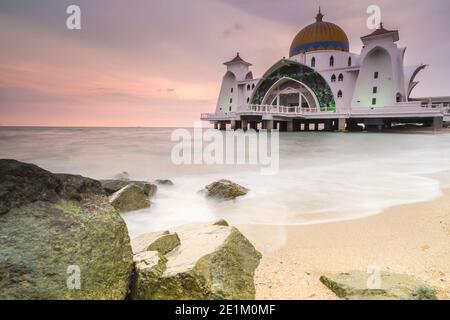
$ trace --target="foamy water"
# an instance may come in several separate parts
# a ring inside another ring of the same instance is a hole
[[[352,219],[375,214],[390,206],[433,199],[441,194],[441,184],[429,174],[450,170],[450,134],[388,134],[288,133],[280,135],[280,173],[273,176],[261,176],[259,167],[243,166],[176,166],[171,163],[170,152],[175,143],[170,141],[171,129],[116,129],[90,128],[86,129],[26,128],[0,128],[0,157],[16,159],[36,164],[50,171],[79,174],[98,179],[110,178],[119,172],[127,171],[133,179],[152,180],[158,178],[167,178],[174,181],[175,187],[160,187],[152,208],[123,215],[132,236],[151,231],[161,230],[190,222],[215,220],[223,217],[234,224],[298,225]],[[252,190],[248,195],[236,201],[218,202],[208,200],[197,191],[213,181],[224,178],[232,180]]]

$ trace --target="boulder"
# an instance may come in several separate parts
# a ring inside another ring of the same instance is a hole
[[[165,259],[164,263],[154,258],[155,254],[151,253],[152,261],[146,265],[136,264],[136,285],[134,299],[157,300],[216,300],[239,299],[255,299],[254,273],[262,256],[254,247],[236,228],[223,225],[216,225],[209,223],[201,224],[192,224],[176,228],[171,232],[176,232],[181,240],[181,244],[163,256]],[[133,241],[134,252],[140,251],[148,245],[148,239],[155,238],[155,235],[145,236],[140,237],[139,241]],[[142,254],[149,251],[141,251],[136,259],[140,262]],[[148,247],[152,248],[151,242]]]
[[[94,180],[79,176],[63,175],[55,175],[36,166],[9,160],[0,160],[0,183],[2,190],[2,202],[8,203],[8,211],[0,216],[0,300],[5,299],[124,299],[128,294],[133,265],[131,248],[127,227],[120,215],[110,204],[99,183]]]
[[[59,174],[54,175],[60,180],[61,184],[61,194],[67,199],[71,199],[79,201],[86,195],[98,195],[107,196],[100,182],[92,179],[83,177],[79,175]]]
[[[135,184],[131,183],[110,196],[109,200],[112,206],[121,212],[126,212],[138,210],[150,207],[151,203],[148,196],[145,193],[142,188]]]
[[[155,196],[158,188],[157,185],[150,183],[144,183],[142,186],[142,188],[144,192],[147,196],[151,198]]]
[[[153,296],[158,287],[159,280],[161,277],[166,267],[167,259],[155,251],[144,251],[134,256],[135,268],[139,271],[139,275],[136,279],[132,287],[132,292],[130,296],[136,300],[144,300],[148,297]]]
[[[130,181],[129,174],[128,172],[124,171],[120,173],[119,173],[114,176],[113,180],[119,180],[123,181],[128,182]]]
[[[168,231],[163,232],[148,233],[133,239],[132,243],[133,253],[139,253],[147,251],[156,251],[163,255],[168,253],[177,247],[181,244],[180,239],[177,233],[171,233]]]
[[[121,189],[132,183],[142,188],[145,194],[151,198],[152,197],[156,194],[157,190],[157,186],[154,184],[149,183],[144,181],[133,181],[113,180],[102,180],[100,181],[102,186],[105,191],[109,196],[117,192]]]
[[[340,298],[360,300],[413,300],[433,300],[437,299],[435,290],[424,283],[417,280],[410,276],[403,274],[396,274],[384,272],[381,273],[381,280],[379,288],[368,288],[368,279],[373,275],[363,272],[349,272],[351,273],[331,274],[321,276],[320,281],[331,290]]]
[[[169,186],[173,186],[174,184],[171,180],[165,179],[158,179],[153,182],[158,185]]]
[[[205,187],[205,189],[201,191],[205,193],[209,197],[218,200],[232,200],[238,197],[246,195],[249,191],[248,189],[228,180],[220,180],[209,185]]]
[[[6,213],[12,208],[18,207],[38,201],[50,201],[54,202],[58,200],[62,185],[60,180],[53,174],[34,165],[22,163],[15,160],[2,159],[0,162],[0,215]]]

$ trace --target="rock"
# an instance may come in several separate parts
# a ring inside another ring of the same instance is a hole
[[[158,187],[157,186],[157,185],[149,183],[144,183],[142,187],[144,192],[147,196],[151,198],[155,196],[157,192]]]
[[[158,179],[153,182],[158,185],[169,186],[173,186],[174,184],[171,180],[165,179]]]
[[[150,207],[151,205],[150,201],[148,197],[143,190],[143,189],[135,184],[131,183],[110,196],[109,201],[113,207],[121,212],[125,212],[138,210]]]
[[[249,191],[248,189],[228,180],[221,180],[208,185],[203,191],[208,197],[219,200],[232,200],[238,197],[246,195]]]
[[[62,188],[61,192],[63,197],[67,199],[71,199],[80,201],[83,195],[98,195],[107,196],[100,182],[92,179],[83,177],[79,175],[59,174],[54,175],[60,180],[62,184]]]
[[[115,193],[121,189],[132,183],[142,188],[145,194],[151,198],[152,197],[156,194],[157,190],[157,185],[142,181],[134,181],[112,180],[102,180],[100,181],[101,183],[103,188],[108,195],[111,195]]]
[[[221,226],[229,226],[228,222],[226,220],[222,219],[214,223],[214,225]]]
[[[119,213],[110,204],[98,182],[81,176],[55,175],[36,166],[9,160],[0,160],[0,183],[8,185],[7,192],[2,194],[2,202],[7,201],[9,208],[8,212],[0,216],[0,299],[49,299],[124,299],[129,292],[130,278],[133,268],[132,253],[127,228]],[[76,289],[79,269],[80,288]]]
[[[61,181],[55,176],[49,172],[34,165],[22,163],[15,160],[10,160],[2,159],[0,162],[0,215],[6,213],[12,208],[18,207],[38,201],[56,201],[59,197],[62,186]]]
[[[119,180],[127,182],[130,181],[129,174],[128,172],[124,171],[123,172],[115,175],[113,179],[114,180]]]
[[[133,253],[139,253],[147,251],[158,251],[161,255],[165,255],[173,250],[181,244],[180,239],[177,233],[171,233],[168,231],[164,231],[166,232],[149,233],[133,239],[132,243]]]
[[[386,300],[433,300],[437,299],[435,290],[427,285],[405,274],[396,274],[384,272],[381,273],[381,285],[379,289],[368,289],[367,282],[372,275],[364,272],[349,272],[351,273],[331,274],[321,276],[320,281],[331,290],[340,298],[363,300],[373,300],[377,299]]]
[[[135,280],[132,290],[131,297],[136,300],[144,300],[148,297],[152,297],[158,287],[158,283],[166,267],[167,259],[155,251],[144,251],[134,256],[135,267],[139,272],[139,276]]]
[[[181,240],[181,244],[164,256],[166,259],[163,271],[155,283],[155,276],[160,270],[153,272],[148,277],[146,269],[142,270],[140,264],[136,265],[137,275],[136,279],[137,289],[134,297],[138,299],[161,300],[184,300],[214,300],[237,299],[255,299],[254,273],[262,256],[247,239],[234,227],[204,223],[202,224],[192,224],[180,227],[174,230]],[[158,263],[154,262],[149,264],[154,268]],[[140,241],[141,247],[145,245],[145,241]],[[134,247],[135,252],[140,249]]]

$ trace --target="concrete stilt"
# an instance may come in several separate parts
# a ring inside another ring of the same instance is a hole
[[[263,120],[262,123],[262,129],[265,130],[269,131],[269,132],[273,130],[274,128],[274,121],[272,120]]]
[[[319,131],[319,122],[317,121],[315,122],[314,123],[314,131]]]
[[[231,120],[231,130],[236,130],[236,121],[235,120]]]
[[[309,121],[305,121],[304,126],[304,131],[310,131],[310,125]]]
[[[443,117],[434,117],[433,120],[432,125],[433,131],[437,131],[443,128]]]
[[[287,132],[292,132],[294,131],[294,127],[293,120],[290,120],[286,122]]]
[[[248,129],[248,121],[246,120],[241,120],[242,129],[245,131],[249,130]]]
[[[338,122],[338,131],[342,132],[345,131],[346,127],[346,119],[344,118],[339,118],[337,122]]]

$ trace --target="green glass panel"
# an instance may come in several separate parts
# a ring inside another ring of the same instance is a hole
[[[276,82],[285,77],[297,80],[309,87],[313,91],[316,96],[322,111],[325,110],[336,112],[336,105],[332,91],[325,79],[321,75],[310,68],[304,65],[293,62],[286,62],[286,64],[277,69],[265,78],[261,80],[251,99],[252,104],[261,104],[267,92]]]

